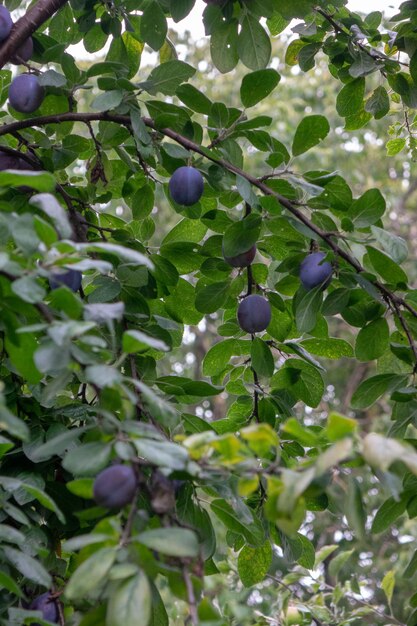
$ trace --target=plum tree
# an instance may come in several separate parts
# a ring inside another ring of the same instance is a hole
[[[44,98],[44,88],[40,85],[37,75],[25,73],[16,77],[10,85],[8,94],[10,105],[17,111],[23,113],[32,113],[40,106]]]
[[[4,41],[9,35],[13,25],[13,22],[9,10],[4,6],[0,4],[0,41]]]
[[[269,301],[260,295],[253,294],[245,297],[239,305],[237,315],[240,327],[245,331],[252,334],[256,332],[261,332],[267,328],[271,320],[271,307]]]
[[[253,261],[255,257],[257,249],[255,245],[254,245],[247,251],[232,257],[226,256],[224,253],[224,245],[222,249],[223,251],[223,255],[226,262],[233,267],[248,267]]]
[[[59,616],[58,609],[56,602],[51,597],[51,592],[47,592],[35,598],[30,605],[28,609],[34,610],[41,611],[43,619],[52,623],[58,623]],[[33,626],[39,626],[38,623]]]
[[[24,62],[26,63],[31,57],[33,53],[34,46],[32,37],[28,37],[23,43],[16,51],[16,53],[10,58],[10,62],[14,64],[18,65]]]
[[[196,168],[189,166],[182,166],[174,172],[169,182],[169,190],[174,201],[179,204],[185,206],[190,206],[198,202],[202,195],[204,190],[204,181],[202,175]]]
[[[72,269],[67,270],[62,272],[54,272],[52,276],[50,276],[49,280],[49,284],[52,289],[56,289],[63,286],[66,286],[75,292],[79,290],[82,282],[82,273],[76,270]]]
[[[314,253],[307,255],[302,262],[300,266],[300,271],[299,275],[301,282],[305,289],[310,290],[319,285],[324,289],[331,283],[333,269],[332,266],[329,262],[323,262],[326,255],[322,252],[314,252]]]
[[[131,466],[120,464],[115,464],[105,469],[98,474],[94,482],[93,493],[94,499],[99,506],[110,509],[118,509],[123,507],[133,499],[137,485],[137,480],[135,472]]]

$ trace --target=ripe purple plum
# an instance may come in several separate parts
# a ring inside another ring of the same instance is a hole
[[[22,62],[26,63],[31,57],[33,53],[34,47],[32,36],[26,39],[16,51],[14,55],[10,59],[10,63],[17,65],[21,64]]]
[[[43,87],[39,83],[38,77],[33,74],[25,73],[16,77],[12,82],[9,88],[9,101],[11,106],[17,111],[23,113],[32,113],[41,105],[44,98],[45,92]]]
[[[257,249],[254,244],[249,250],[243,253],[237,255],[233,257],[229,257],[224,254],[224,245],[223,248],[223,255],[226,262],[233,267],[239,268],[248,267],[253,261],[255,257]]]
[[[169,182],[169,188],[171,196],[176,203],[185,206],[191,206],[199,201],[204,191],[204,181],[200,171],[190,166],[182,166],[174,172]]]
[[[251,334],[266,330],[271,320],[271,307],[269,301],[260,295],[253,294],[245,297],[239,305],[237,315],[239,324],[241,329]]]
[[[33,600],[28,609],[34,610],[41,611],[43,619],[52,623],[58,623],[59,616],[58,609],[57,605],[55,601],[51,599],[51,592],[46,592]],[[37,624],[32,625],[35,626],[39,626],[38,622]]]
[[[299,276],[302,284],[306,290],[310,290],[321,284],[321,289],[324,290],[331,282],[333,270],[332,265],[327,261],[323,263],[323,261],[326,255],[322,252],[316,252],[306,256],[300,266],[300,271]]]
[[[52,290],[65,286],[66,286],[73,291],[77,292],[80,288],[82,280],[82,273],[74,269],[70,269],[65,271],[55,272],[50,276],[49,280],[49,284]]]
[[[16,155],[10,154],[0,149],[0,171],[9,170],[17,170],[22,169],[23,160]]]
[[[132,501],[137,487],[137,477],[132,467],[127,465],[119,464],[115,464],[105,469],[98,474],[94,482],[93,490],[94,500],[99,506],[110,509],[120,509]]]
[[[10,13],[6,7],[0,4],[0,41],[4,41],[9,35],[13,25],[13,22]]]

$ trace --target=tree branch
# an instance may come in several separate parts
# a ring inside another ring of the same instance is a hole
[[[0,47],[0,69],[6,64],[15,53],[22,43],[44,23],[63,6],[67,3],[68,0],[39,0],[36,4],[29,8],[25,15],[16,22],[13,27],[9,36]]]
[[[309,228],[312,232],[328,245],[335,255],[345,260],[358,274],[366,271],[356,258],[340,247],[335,241],[337,234],[325,231],[315,224],[292,202],[266,185],[265,183],[231,163],[213,154],[208,148],[197,144],[173,130],[168,128],[158,128],[153,119],[143,117],[143,121],[147,127],[165,136],[170,138],[183,147],[205,158],[229,171],[242,177],[258,189],[265,195],[273,197],[299,221]],[[71,121],[84,123],[88,126],[91,121],[107,121],[122,124],[130,129],[130,116],[107,112],[97,113],[83,113],[69,112],[60,114],[37,117],[6,124],[0,127],[0,136],[11,134],[22,129],[37,126],[45,126],[49,124],[60,123]],[[377,288],[386,302],[391,303],[395,311],[401,306],[417,319],[417,310],[402,298],[390,290],[378,280],[372,280],[372,284]],[[414,352],[414,343],[409,345]]]

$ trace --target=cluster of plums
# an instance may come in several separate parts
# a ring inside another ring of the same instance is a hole
[[[204,181],[200,171],[191,166],[183,166],[175,170],[169,181],[169,188],[172,199],[177,203],[183,206],[191,206],[200,200],[204,190]],[[269,301],[262,296],[256,294],[252,294],[245,297],[239,304],[237,315],[239,324],[242,330],[251,334],[266,330],[271,320],[272,313]],[[310,290],[318,286],[324,289],[330,284],[333,270],[331,264],[324,260],[326,255],[321,252],[313,252],[305,257],[300,266],[299,278],[304,288]],[[233,257],[225,256],[223,247],[223,255],[226,262],[233,267],[239,268],[248,267],[254,260],[256,253],[256,247],[254,244],[250,249]]]
[[[30,113],[36,110],[41,104],[44,98],[44,89],[40,84],[37,76],[33,74],[25,73],[16,77],[12,82],[9,88],[9,101],[11,106],[17,111],[23,113]],[[31,57],[33,53],[33,42],[32,37],[28,37],[21,45],[10,59],[10,62],[17,65],[21,63],[26,63]],[[12,29],[13,23],[10,13],[5,6],[0,5],[0,42],[7,39]]]

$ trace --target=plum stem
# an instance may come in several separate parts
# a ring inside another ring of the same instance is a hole
[[[193,586],[189,570],[185,565],[183,568],[183,576],[187,592],[189,608],[190,618],[193,626],[198,626],[199,621],[198,618],[197,608],[195,595]]]

